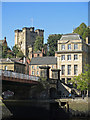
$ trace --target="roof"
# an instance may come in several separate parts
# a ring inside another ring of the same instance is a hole
[[[77,40],[82,39],[80,35],[76,33],[68,33],[70,34],[66,34],[62,35],[62,36],[60,40]]]
[[[49,57],[36,57],[31,59],[31,61],[30,65],[46,65],[57,64],[57,58],[53,56]]]
[[[21,60],[21,58],[9,58],[13,61],[17,61]]]
[[[23,64],[25,64],[19,61],[21,59],[19,58],[1,58],[0,61],[2,63],[15,63],[13,62]]]
[[[33,53],[41,53],[43,52],[39,50],[37,51],[36,52],[34,51]]]

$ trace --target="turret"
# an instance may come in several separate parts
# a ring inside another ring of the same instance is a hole
[[[30,31],[33,32],[34,32],[34,27],[30,27]]]
[[[43,33],[44,35],[44,30],[43,30],[38,29],[34,31],[40,36],[43,37],[44,36]]]

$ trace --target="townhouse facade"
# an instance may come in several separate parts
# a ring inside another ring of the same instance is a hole
[[[84,71],[84,67],[86,63],[87,64],[89,62],[88,60],[89,56],[88,51],[89,53],[89,47],[87,39],[85,42],[81,37],[81,36],[75,33],[71,33],[69,34],[62,35],[61,39],[59,40],[58,41],[58,50],[56,51],[57,61],[57,68],[61,70],[60,77],[63,82],[69,84],[69,80],[70,80],[75,76],[79,75],[80,74]]]
[[[30,69],[29,67],[30,71],[30,75],[39,76],[40,76],[40,68],[38,68],[44,66],[48,66],[51,68],[49,69],[50,75],[49,73],[50,76],[48,77],[52,78],[52,73],[51,69],[56,69],[57,67],[57,58],[53,56],[49,57],[51,56],[47,56],[45,57],[36,57],[32,58],[30,64]]]

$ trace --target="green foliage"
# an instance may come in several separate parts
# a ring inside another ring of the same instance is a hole
[[[43,47],[43,37],[38,36],[37,35],[36,40],[34,44],[34,50],[35,52],[39,50],[41,51]]]
[[[13,52],[11,52],[11,50],[8,46],[4,45],[0,47],[2,47],[2,58],[4,58],[11,57],[9,58],[14,57]]]
[[[17,45],[15,45],[14,47],[13,45],[12,51],[14,52],[14,56],[17,57],[23,57],[24,56],[23,52],[19,49]]]
[[[57,51],[57,41],[61,38],[61,34],[52,34],[54,35],[49,35],[48,40],[47,38],[47,42],[49,49],[49,53],[47,53],[51,56],[54,56],[55,55],[55,51]]]
[[[90,28],[89,30],[85,23],[81,23],[80,26],[75,29],[74,29],[73,33],[78,33],[81,37],[82,35],[83,40],[85,40],[88,35],[88,32],[90,32]]]
[[[24,57],[23,53],[24,52],[20,51],[15,55],[18,57]]]
[[[16,44],[14,47],[13,45],[12,51],[13,51],[15,55],[19,52],[19,50]]]
[[[80,74],[79,75],[74,77],[70,82],[72,82],[74,87],[77,86],[77,89],[83,91],[84,91],[88,89],[88,85],[90,84],[90,65],[86,64],[84,67],[84,72]]]

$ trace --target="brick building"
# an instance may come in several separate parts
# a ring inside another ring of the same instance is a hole
[[[56,69],[57,67],[57,58],[53,56],[49,57],[51,56],[46,56],[48,57],[36,57],[32,58],[30,64],[30,69],[29,67],[30,71],[30,75],[40,76],[40,68],[38,67],[45,66],[49,66],[50,68],[50,72],[49,70],[50,74],[49,78],[50,77],[51,78],[52,77],[52,73],[51,69]]]

